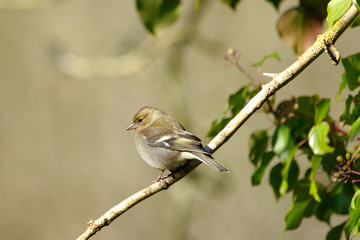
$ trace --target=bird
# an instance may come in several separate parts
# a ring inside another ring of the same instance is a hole
[[[172,117],[168,115],[163,111],[154,107],[144,106],[134,115],[132,123],[128,126],[126,130],[135,130],[135,143],[137,151],[144,161],[153,168],[161,170],[160,174],[154,182],[160,181],[165,170],[173,171],[184,164],[189,160],[194,159],[198,160],[218,171],[228,173],[229,171],[215,161],[209,152],[204,151],[201,140],[193,134],[185,130],[185,128],[176,120]]]

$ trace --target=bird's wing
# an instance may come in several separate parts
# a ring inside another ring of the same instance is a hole
[[[146,141],[147,144],[153,147],[166,148],[174,151],[183,152],[189,153],[189,159],[197,159],[202,162],[210,166],[216,170],[222,172],[229,172],[228,170],[213,160],[212,156],[208,152],[204,151],[200,139],[194,135],[184,130],[178,131],[173,131],[165,130],[162,128],[150,127],[147,129],[143,129],[146,131],[151,131],[151,137],[147,138]],[[150,134],[144,134],[148,136]]]
[[[181,152],[196,152],[205,154],[209,155],[209,153],[203,150],[200,139],[194,135],[184,130],[172,130],[155,127],[149,127],[143,130],[145,136],[151,136],[146,139],[147,144],[153,147],[159,147]],[[151,131],[151,134],[147,134],[146,131]]]

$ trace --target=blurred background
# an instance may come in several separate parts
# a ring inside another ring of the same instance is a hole
[[[212,123],[223,112],[228,96],[250,81],[234,67],[225,66],[223,57],[229,48],[234,48],[241,54],[240,63],[256,79],[259,72],[250,65],[273,51],[278,51],[281,62],[270,58],[263,67],[263,72],[279,72],[296,60],[296,56],[278,37],[275,26],[279,13],[265,1],[242,0],[235,12],[219,1],[205,1],[199,13],[194,12],[195,1],[184,1],[180,16],[177,22],[154,37],[146,31],[137,13],[134,1],[104,0],[62,0],[12,1],[0,0],[0,214],[0,228],[2,239],[76,239],[86,228],[86,223],[101,216],[106,211],[127,197],[150,184],[160,172],[147,165],[136,152],[133,133],[125,131],[138,109],[145,105],[157,107],[178,119],[187,129],[203,139],[205,145],[209,140],[205,136]],[[265,114],[257,113],[213,156],[217,161],[230,170],[230,174],[221,174],[204,165],[199,166],[195,171],[166,191],[161,192],[131,209],[91,239],[279,239],[284,225],[284,217],[290,206],[290,195],[277,202],[268,183],[268,174],[264,177],[262,186],[252,188],[250,179],[253,169],[248,159],[248,140],[252,131],[272,127]],[[335,98],[343,70],[341,66],[333,66],[327,56],[323,55],[276,95],[278,101],[293,96],[319,94],[323,97]],[[284,233],[284,239],[323,239],[329,229],[326,224],[307,218],[298,230]],[[344,57],[358,51],[359,28],[345,32],[336,45]],[[282,8],[294,5],[297,1],[285,1]]]

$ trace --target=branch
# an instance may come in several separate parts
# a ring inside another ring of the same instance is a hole
[[[273,77],[272,81],[262,86],[262,90],[253,98],[249,102],[227,125],[204,149],[209,152],[214,152],[230,139],[233,134],[246,122],[248,118],[260,108],[264,102],[276,92],[292,80],[319,56],[324,52],[324,41],[332,46],[339,37],[358,15],[359,12],[353,4],[348,11],[327,31],[318,37],[317,41],[289,67],[280,73],[271,75]],[[89,221],[87,230],[76,240],[84,240],[89,238],[104,227],[109,225],[113,221],[129,209],[149,197],[161,191],[166,189],[184,177],[199,165],[201,161],[192,160],[168,176],[162,181],[154,183],[140,191],[129,197],[111,209],[98,219],[94,221]]]

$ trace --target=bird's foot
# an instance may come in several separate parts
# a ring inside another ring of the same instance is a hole
[[[152,181],[154,183],[159,182],[163,183],[165,189],[169,188],[168,187],[168,185],[165,180],[166,176],[165,178],[162,178],[162,176],[165,170],[162,170],[162,171],[158,177],[156,177],[158,178]]]
[[[164,180],[162,177],[163,174],[165,170],[162,170],[160,174],[157,178],[158,179],[156,179],[152,181],[153,183],[161,181],[165,181]]]

